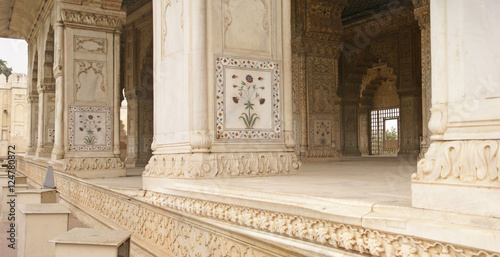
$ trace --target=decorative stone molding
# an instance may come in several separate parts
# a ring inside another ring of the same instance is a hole
[[[294,132],[290,131],[286,131],[288,132],[285,132],[285,146],[288,148],[293,148],[295,147],[297,142],[296,143]]]
[[[191,147],[194,149],[204,149],[202,148],[208,149],[210,146],[212,142],[211,138],[208,131],[192,131],[191,134]]]
[[[465,185],[470,184],[477,186],[500,187],[500,140],[494,140],[482,141],[478,140],[472,140],[468,141],[457,141],[433,142],[430,147],[424,159],[420,160],[417,169],[417,173],[412,174],[412,181],[428,181],[432,182],[437,181],[448,183]]]
[[[27,100],[29,104],[34,104],[38,103],[38,99],[39,99],[38,95],[31,95],[27,97]]]
[[[56,186],[63,199],[84,210],[90,215],[94,215],[110,223],[106,224],[117,229],[123,229],[135,231],[132,240],[138,240],[141,246],[149,245],[156,252],[155,256],[223,256],[246,257],[286,256],[287,254],[277,249],[270,251],[258,244],[250,244],[206,228],[198,224],[185,221],[186,217],[160,211],[153,207],[128,201],[125,197],[84,184],[79,183],[61,176],[56,176]]]
[[[440,139],[443,135],[445,132],[447,128],[447,105],[445,104],[434,104],[431,109],[431,116],[429,122],[429,129],[432,134],[431,138]]]
[[[142,176],[177,178],[197,178],[247,176],[264,175],[272,175],[296,173],[301,164],[293,152],[278,153],[272,152],[267,152],[263,153],[221,153],[199,154],[177,154],[155,155],[151,158]]]
[[[65,158],[63,168],[64,171],[76,171],[95,170],[118,169],[125,168],[125,164],[118,158],[110,157],[99,158],[91,157],[86,158]]]
[[[54,93],[55,91],[55,83],[41,83],[37,85],[37,90],[39,94],[44,93]]]
[[[105,38],[87,37],[74,35],[74,51],[77,52],[84,52],[96,54],[103,54],[103,55],[107,54],[107,39]]]
[[[414,11],[415,17],[419,23],[420,28],[422,29],[431,27],[430,26],[430,0],[412,0],[412,2],[414,6]]]
[[[336,248],[341,248],[363,254],[369,254],[375,256],[405,256],[409,257],[420,256],[445,256],[449,257],[484,256],[500,256],[497,254],[439,242],[434,242],[408,236],[398,235],[351,225],[287,214],[210,201],[182,197],[152,192],[148,192],[143,200],[167,209],[172,209],[200,216],[229,222],[234,224],[277,234]]]
[[[79,25],[101,27],[110,28],[115,29],[121,26],[124,17],[115,15],[99,14],[99,13],[80,11],[68,9],[62,9],[62,19],[65,25]]]

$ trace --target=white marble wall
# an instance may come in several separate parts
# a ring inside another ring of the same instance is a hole
[[[494,203],[499,201],[499,161],[500,115],[497,111],[500,107],[500,67],[500,52],[495,44],[500,41],[500,34],[496,26],[500,9],[500,3],[489,1],[432,1],[431,6],[432,96],[432,114],[429,124],[433,142],[425,156],[418,164],[418,172],[413,175],[412,192],[413,206],[432,209],[500,217],[500,209]]]

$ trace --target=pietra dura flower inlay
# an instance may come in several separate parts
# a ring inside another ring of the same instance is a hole
[[[281,126],[281,106],[280,99],[281,95],[280,80],[280,68],[279,64],[273,61],[262,61],[220,56],[215,58],[216,78],[215,96],[216,100],[215,112],[216,140],[253,139],[282,140]]]
[[[68,142],[69,151],[112,151],[112,124],[111,107],[72,106],[70,106],[68,115],[69,121],[69,129]]]

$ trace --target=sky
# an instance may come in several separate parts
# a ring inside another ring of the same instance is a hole
[[[13,73],[22,73],[27,74],[28,59],[27,54],[28,56],[28,46],[26,41],[22,40],[12,39],[0,38],[0,59],[7,61],[7,66],[12,68]]]

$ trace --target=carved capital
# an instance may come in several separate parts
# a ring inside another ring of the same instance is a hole
[[[306,4],[306,8],[305,36],[318,39],[333,41],[339,41],[343,30],[341,16],[342,12],[346,5],[345,1],[316,0],[307,0]]]
[[[53,72],[54,78],[56,79],[62,76],[63,74],[63,67],[60,65],[56,65],[55,67],[54,65]]]
[[[245,176],[268,175],[275,175],[296,173],[301,164],[294,153],[288,153],[265,152],[261,153],[217,153],[177,154],[154,155],[150,160],[144,171],[143,176],[148,176],[172,178],[203,178],[224,177]]]
[[[81,11],[68,9],[63,9],[61,17],[64,24],[67,25],[76,25],[96,27],[116,29],[122,25],[124,18],[124,14],[120,15],[116,15],[100,14],[98,13]]]
[[[421,29],[428,29],[430,26],[430,0],[412,0],[414,7],[415,5],[414,11],[415,17],[418,22]]]
[[[31,95],[27,97],[27,100],[29,104],[36,103],[38,103],[38,99],[39,99],[38,95]]]
[[[37,88],[38,94],[44,93],[48,93],[55,92],[55,83],[41,83],[37,85]]]

